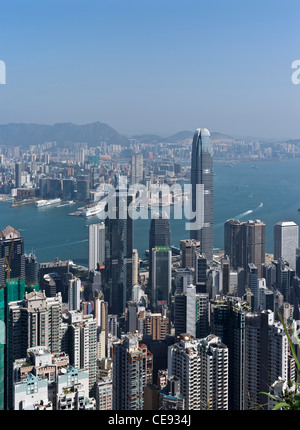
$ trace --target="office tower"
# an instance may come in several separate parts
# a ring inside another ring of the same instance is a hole
[[[25,279],[26,285],[31,285],[33,286],[38,284],[38,263],[36,258],[34,254],[28,254],[30,255],[25,255]]]
[[[132,196],[130,196],[125,186],[117,186],[113,199],[114,199],[112,211],[105,219],[106,237],[106,243],[107,249],[105,265],[105,272],[106,292],[108,292],[106,300],[109,304],[110,312],[119,315],[124,313],[127,301],[131,299],[132,279],[132,266],[133,244],[133,221],[129,207],[132,201]]]
[[[223,295],[227,295],[229,293],[230,289],[230,260],[226,255],[226,257],[221,259],[221,263],[222,281],[222,293]]]
[[[175,293],[178,294],[184,292],[186,292],[188,285],[193,284],[194,280],[194,270],[191,268],[175,268],[174,273]]]
[[[78,311],[68,311],[69,321],[69,350],[70,364],[79,369],[87,370],[89,374],[89,395],[93,397],[96,395],[97,361],[97,326],[96,319],[91,315],[84,315]]]
[[[97,383],[96,402],[97,400],[97,410],[112,410],[112,394],[113,396],[112,387],[112,379],[111,379],[107,377],[102,377]]]
[[[267,404],[267,398],[263,393],[267,392],[269,387],[268,364],[268,315],[265,313],[247,313],[245,320],[245,355],[246,359],[245,364],[245,409],[248,410]]]
[[[62,196],[62,186],[63,188],[62,179],[50,178],[44,177],[46,178],[40,178],[39,183],[39,193],[41,198],[44,199],[48,199],[61,198]]]
[[[244,268],[240,267],[238,267],[237,270],[237,283],[238,281],[237,288],[237,297],[243,297],[245,293],[245,272]]]
[[[118,316],[116,315],[108,315],[108,332],[111,336],[116,338],[119,337],[119,325]]]
[[[175,336],[177,337],[186,332],[196,338],[206,337],[209,332],[209,298],[208,294],[202,293],[197,293],[195,285],[189,285],[185,293],[175,294],[174,301],[174,314]]]
[[[194,268],[195,266],[195,252],[200,250],[200,242],[195,240],[190,239],[180,240],[180,257],[181,267],[184,268]]]
[[[144,294],[144,292],[141,286],[142,285],[133,285],[132,290],[131,301],[135,302],[139,302]]]
[[[94,309],[94,315],[96,320],[97,330],[97,354],[99,360],[108,356],[108,303],[104,301],[100,295],[97,297],[95,297],[94,304],[95,302]]]
[[[265,262],[265,224],[259,220],[254,221],[250,220],[243,224],[243,244],[244,256],[243,260],[244,264],[243,266],[246,272],[249,267],[249,263],[253,263],[257,268],[258,277],[261,278],[262,276],[262,267]]]
[[[77,193],[76,197],[77,201],[87,203],[90,199],[90,185],[88,180],[82,179],[81,180],[77,180]]]
[[[272,290],[268,289],[267,288],[264,292],[263,298],[262,301],[262,306],[263,310],[270,310],[273,312],[275,312],[275,306],[274,293]]]
[[[68,311],[75,310],[79,311],[81,302],[80,300],[81,296],[81,281],[80,279],[76,277],[72,277],[68,282]]]
[[[138,284],[139,276],[139,260],[138,253],[137,249],[133,249],[132,264],[132,285],[136,285]]]
[[[128,333],[134,333],[137,331],[138,327],[138,307],[137,303],[133,302],[127,302],[127,305],[125,311],[126,331]]]
[[[250,310],[249,306],[239,298],[222,296],[217,296],[211,303],[211,332],[217,335],[228,348],[229,354],[229,410],[244,410],[245,406],[245,324],[245,317]]]
[[[75,184],[73,179],[63,179],[62,184],[62,197],[64,200],[68,200],[71,201],[74,197]]]
[[[259,278],[257,281],[258,299],[258,305],[257,310],[259,311],[263,311],[264,309],[264,304],[265,292],[267,289],[266,280],[263,278]]]
[[[17,162],[15,165],[15,184],[16,188],[20,188],[22,185],[22,173],[24,169],[24,164],[21,162]]]
[[[167,385],[161,390],[159,400],[159,410],[185,410],[184,403],[184,399],[181,393],[181,388],[180,379],[176,376],[172,376],[168,378]]]
[[[262,278],[262,267],[265,262],[265,224],[259,220],[245,222],[241,222],[237,220],[231,219],[224,224],[224,252],[230,259],[231,266],[235,271],[239,267],[243,267],[247,274],[249,262],[255,264],[258,270],[258,276]]]
[[[141,154],[132,154],[131,161],[131,184],[138,184],[142,182],[143,178],[143,155]]]
[[[208,260],[208,262],[212,262],[213,258],[213,148],[210,137],[210,132],[206,129],[197,129],[193,139],[192,148],[191,173],[192,196],[192,211],[193,213],[197,212],[197,221],[201,213],[203,216],[203,224],[200,219],[199,228],[190,231],[190,238],[200,241],[200,249],[202,253],[204,253]],[[203,201],[204,207],[202,207],[202,199],[199,201],[200,196],[197,190],[200,184],[204,187],[204,192]]]
[[[98,266],[103,265],[105,261],[105,224],[102,222],[98,224],[90,224],[88,228],[89,230],[89,271],[97,270]]]
[[[216,336],[212,334],[200,340],[199,347],[200,370],[201,388],[199,393],[200,401],[200,409],[205,410],[228,410],[228,382],[229,356],[228,347]]]
[[[265,264],[263,267],[263,277],[265,278],[267,287],[270,288],[274,286],[276,282],[276,268],[275,264],[271,263],[269,264]]]
[[[167,246],[157,246],[152,249],[152,306],[154,309],[158,309],[162,306],[168,305],[170,301],[171,286],[172,254],[171,249]]]
[[[215,298],[217,294],[219,294],[221,290],[222,278],[222,274],[220,266],[219,267],[215,267],[211,269],[208,273],[207,287],[207,291],[210,297],[211,298]]]
[[[151,355],[147,349],[139,346],[138,337],[132,334],[125,335],[124,340],[113,345],[113,410],[143,410],[144,404],[144,390],[147,383],[147,374],[152,366],[151,359]]]
[[[206,256],[202,253],[198,251],[195,251],[194,256],[195,279],[194,280],[196,287],[197,292],[200,293],[206,293],[207,291],[207,275],[208,269],[207,260]]]
[[[6,279],[19,278],[25,279],[25,266],[24,243],[24,239],[17,230],[10,226],[7,226],[0,234],[0,285],[4,285]]]
[[[288,339],[281,323],[274,321],[273,312],[266,312],[271,318],[269,319],[268,334],[268,364],[269,386],[271,386],[278,378],[282,378],[284,380],[289,381],[288,368],[289,370],[289,348]]]
[[[10,301],[8,305],[8,323],[7,328],[9,339],[7,347],[7,361],[6,365],[8,382],[7,386],[8,402],[8,408],[12,408],[12,375],[13,363],[16,359],[23,358],[26,354],[28,348],[39,346],[47,346],[52,353],[60,351],[61,343],[60,334],[62,300],[60,294],[53,298],[47,298],[44,293],[34,291],[30,293],[25,293],[24,299],[16,301]]]
[[[274,229],[274,259],[278,260],[281,258],[288,262],[289,266],[294,270],[296,270],[296,251],[298,247],[299,243],[299,232],[298,225],[293,222],[289,221],[282,221],[275,224]]]
[[[253,295],[253,306],[252,310],[255,312],[258,311],[259,305],[259,301],[258,280],[258,271],[256,266],[252,263],[251,262],[248,266],[248,287],[252,293]]]
[[[291,268],[285,260],[281,259],[277,260],[279,261],[273,261],[274,266],[275,264],[276,270],[276,284],[275,284],[278,290],[282,293],[284,301],[289,302],[290,298],[291,291],[292,281],[295,275],[295,271]]]
[[[235,270],[239,267],[243,267],[243,240],[242,227],[243,223],[241,221],[233,219],[229,219],[231,220],[227,220],[224,226],[224,255],[226,255],[230,258],[231,266]]]
[[[168,218],[156,217],[158,218],[152,218],[150,223],[149,236],[149,286],[152,286],[152,249],[159,246],[171,247],[171,239],[170,222]]]

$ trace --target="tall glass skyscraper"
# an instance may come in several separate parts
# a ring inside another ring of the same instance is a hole
[[[171,238],[170,221],[168,217],[163,217],[161,212],[158,211],[157,218],[152,218],[150,223],[149,236],[149,285],[151,288],[152,282],[152,252],[153,248],[158,247],[171,247]]]
[[[213,259],[213,148],[210,137],[210,132],[206,129],[197,129],[193,139],[192,150],[191,173],[192,197],[192,212],[196,214],[195,219],[199,221],[199,216],[201,220],[199,228],[190,230],[190,238],[195,239],[200,241],[200,249],[210,263]],[[199,201],[201,194],[197,191],[202,188],[196,185],[203,185],[203,200]],[[203,202],[203,208],[201,202]]]
[[[122,186],[118,186],[115,192],[111,216],[107,216],[105,220],[106,238],[105,281],[109,291],[109,297],[107,297],[110,307],[110,313],[120,315],[125,311],[126,302],[131,298],[132,278],[133,231],[133,220],[130,214],[130,206],[132,201],[132,197],[128,192],[127,187]]]

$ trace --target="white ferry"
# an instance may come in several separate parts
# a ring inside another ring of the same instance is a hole
[[[81,213],[81,216],[87,217],[94,216],[100,213],[104,210],[106,203],[103,202],[103,203],[95,205],[96,206],[89,206],[84,208]]]
[[[57,204],[61,202],[61,199],[59,198],[55,199],[47,200],[40,200],[36,202],[35,201],[35,206],[37,207],[41,207]]]

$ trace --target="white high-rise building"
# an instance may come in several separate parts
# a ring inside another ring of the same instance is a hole
[[[78,311],[70,311],[69,314],[70,348],[70,361],[73,366],[79,369],[87,370],[89,374],[89,392],[92,397],[96,394],[97,349],[97,324],[96,319],[93,318],[93,315],[82,315],[82,313]]]
[[[68,310],[80,310],[80,305],[81,285],[81,281],[79,278],[73,277],[75,278],[70,279],[68,284]]]
[[[282,221],[275,224],[274,229],[274,259],[277,260],[281,258],[288,262],[290,267],[294,270],[296,269],[296,249],[298,248],[299,238],[299,229],[297,224],[291,221]]]
[[[168,375],[177,376],[181,382],[181,392],[184,399],[185,409],[190,410],[223,409],[228,409],[228,347],[222,343],[219,337],[212,335],[202,339],[194,339],[188,334],[183,334],[179,342],[169,347],[168,352]]]
[[[131,160],[131,184],[136,184],[140,183],[143,179],[143,155],[141,154],[133,154]]]
[[[199,353],[201,364],[201,388],[199,393],[201,405],[201,409],[218,410],[228,410],[228,376],[229,356],[228,347],[222,343],[220,338],[214,335],[210,335],[200,341]]]
[[[105,259],[105,226],[103,222],[97,224],[93,224],[89,225],[89,271],[97,270],[97,263],[104,263]]]
[[[132,283],[133,285],[137,285],[138,284],[139,272],[139,260],[138,253],[137,249],[133,249],[132,262]]]

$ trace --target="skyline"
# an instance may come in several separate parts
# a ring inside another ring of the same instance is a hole
[[[259,136],[263,138],[300,138],[300,129],[298,124],[299,104],[299,86],[292,84],[292,63],[300,57],[296,46],[299,36],[298,21],[300,6],[295,0],[290,1],[288,6],[282,1],[247,1],[242,4],[236,0],[207,2],[190,0],[183,3],[178,0],[159,2],[155,0],[148,2],[126,1],[90,1],[88,7],[81,1],[59,3],[56,1],[40,4],[32,0],[23,5],[16,2],[4,5],[0,19],[0,59],[6,63],[6,85],[0,85],[0,122],[51,124],[69,122],[81,124],[99,121],[106,123],[125,135],[152,133],[171,135],[182,130],[194,130],[199,127],[237,136]]]

